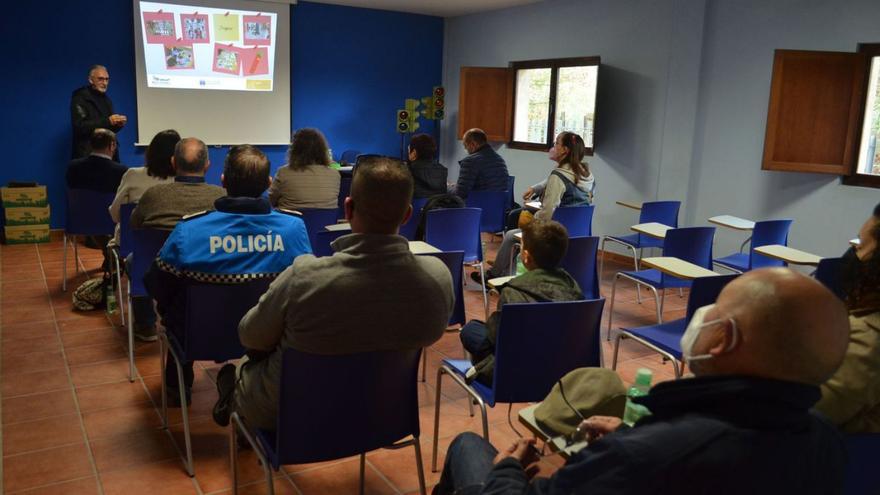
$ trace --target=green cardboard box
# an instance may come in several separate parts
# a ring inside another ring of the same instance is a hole
[[[49,243],[49,224],[43,224],[41,225],[32,225],[10,226],[5,227],[5,236],[7,244]]]
[[[36,225],[49,224],[50,216],[50,206],[43,207],[10,207],[5,209],[6,226]]]
[[[37,186],[33,187],[4,187],[0,188],[0,197],[2,197],[2,203],[4,208],[17,207],[42,207],[47,206],[47,193],[46,186]]]

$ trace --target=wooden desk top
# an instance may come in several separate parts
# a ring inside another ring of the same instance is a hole
[[[515,275],[511,276],[507,276],[494,278],[488,280],[487,282],[490,287],[497,289],[506,284],[511,280],[517,276]]]
[[[629,208],[637,210],[641,210],[641,206],[642,204],[641,202],[637,202],[618,200],[620,201],[616,201],[616,204]]]
[[[423,241],[409,241],[409,247],[410,251],[414,254],[424,254],[437,253],[441,252],[439,249]]]
[[[535,410],[541,403],[531,405],[521,410],[518,415],[519,422],[522,424],[538,438],[544,441],[553,451],[558,453],[563,457],[567,459],[588,445],[586,441],[579,442],[567,447],[565,438],[561,436],[552,436],[544,431],[537,425],[534,414]]]
[[[525,203],[525,205],[528,209],[539,210],[542,208],[542,202],[540,201],[530,201]]]
[[[710,218],[707,220],[711,223],[737,230],[750,231],[754,229],[755,223],[753,221],[730,215],[719,215]]]
[[[641,259],[641,264],[658,270],[668,275],[687,280],[691,280],[702,277],[720,275],[715,272],[678,258],[672,257],[650,257]]]
[[[814,266],[818,265],[822,257],[785,246],[776,244],[756,247],[753,251],[772,258],[779,259],[792,264],[803,265],[810,265]]]
[[[351,227],[349,223],[338,223],[334,224],[325,226],[325,230],[330,231],[340,231],[351,230]]]
[[[666,232],[672,228],[672,227],[655,222],[650,222],[648,223],[633,225],[630,230],[660,239],[665,239]]]

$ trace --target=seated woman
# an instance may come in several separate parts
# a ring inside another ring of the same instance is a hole
[[[842,285],[846,295],[845,302],[850,314],[850,340],[844,361],[830,380],[821,386],[822,398],[814,407],[845,432],[855,433],[860,432],[880,433],[880,254],[876,251],[880,237],[880,203],[875,208],[872,215],[863,225],[859,233],[860,246],[850,249],[844,256],[844,266],[841,275]]]
[[[123,176],[113,201],[109,208],[110,215],[116,224],[115,236],[108,244],[108,248],[114,248],[119,245],[120,227],[120,209],[122,204],[137,203],[146,190],[155,185],[173,182],[175,174],[171,161],[175,148],[181,137],[177,131],[170,129],[159,132],[153,137],[145,153],[145,167],[131,167]],[[140,341],[154,341],[158,339],[155,328],[156,317],[151,298],[147,297],[132,297],[132,312],[136,326],[134,334]]]
[[[296,210],[305,208],[324,209],[336,209],[340,186],[341,177],[338,171],[330,168],[330,159],[328,146],[325,137],[319,130],[311,128],[303,128],[293,134],[288,153],[288,163],[278,169],[269,190],[269,200],[273,207],[290,210]]]
[[[535,188],[539,188],[537,193],[541,195],[542,207],[535,215],[536,219],[551,220],[556,207],[580,206],[592,204],[595,181],[587,163],[583,161],[585,154],[585,143],[579,135],[569,132],[562,132],[557,136],[554,146],[549,152],[549,158],[558,164],[546,181],[546,186],[543,182],[528,189],[527,194],[534,193]],[[513,248],[517,241],[515,234],[520,233],[520,228],[506,231],[492,268],[486,271],[487,278],[492,278],[510,275]],[[479,273],[473,272],[471,277],[479,283]]]
[[[447,168],[434,160],[436,149],[436,142],[429,134],[416,134],[411,139],[408,149],[409,168],[414,180],[414,198],[425,198],[439,194],[447,193]]]

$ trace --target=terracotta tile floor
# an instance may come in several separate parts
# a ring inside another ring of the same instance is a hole
[[[181,460],[183,447],[179,412],[172,410],[170,430],[160,428],[158,344],[137,344],[139,375],[134,384],[127,381],[126,340],[116,315],[109,317],[102,311],[82,313],[72,310],[69,293],[86,277],[74,274],[74,262],[68,259],[68,292],[61,291],[63,245],[57,240],[49,244],[0,247],[0,409],[2,413],[2,493],[116,494],[229,493],[231,488],[226,430],[215,426],[209,415],[216,395],[212,379],[219,365],[198,362],[191,419],[196,478],[186,476]],[[356,493],[358,470],[356,457],[332,462],[286,467],[274,478],[277,494]],[[366,488],[369,493],[414,493],[419,489],[411,449],[374,451],[367,456]],[[436,368],[444,357],[460,358],[462,351],[456,333],[450,332],[428,350],[428,382],[419,384],[422,425],[421,443],[429,487],[437,482],[439,474],[430,472]],[[447,380],[443,390],[440,451],[440,464],[451,439],[460,431],[480,431],[480,417],[469,417],[464,393]],[[629,382],[639,366],[653,369],[656,381],[672,379],[672,366],[640,346],[624,341],[619,368],[623,380]],[[635,302],[636,292],[629,284],[619,284],[614,326],[651,324],[655,309],[649,296],[641,306]],[[252,452],[242,452],[243,493],[266,493],[261,471]],[[501,404],[489,413],[490,436],[496,445],[510,444],[516,436],[507,423],[507,408]],[[467,316],[483,319],[482,300],[479,290],[466,290]],[[670,319],[683,316],[686,300],[672,294],[667,298],[665,316]],[[80,248],[81,262],[85,269],[97,270],[101,260],[99,251]],[[563,462],[556,456],[542,459],[542,473],[549,475]],[[605,280],[624,265],[607,262]],[[602,342],[610,365],[610,343]],[[610,284],[602,283],[603,294],[610,294]],[[497,240],[487,245],[490,252],[498,248]],[[523,406],[514,405],[513,416]]]

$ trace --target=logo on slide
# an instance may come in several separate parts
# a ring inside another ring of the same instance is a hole
[[[200,79],[202,80],[199,80],[199,84],[200,86],[204,86],[206,85],[206,81],[204,79]]]
[[[168,85],[171,83],[171,79],[166,77],[161,77],[153,75],[152,76],[152,82],[155,84],[161,84]]]

